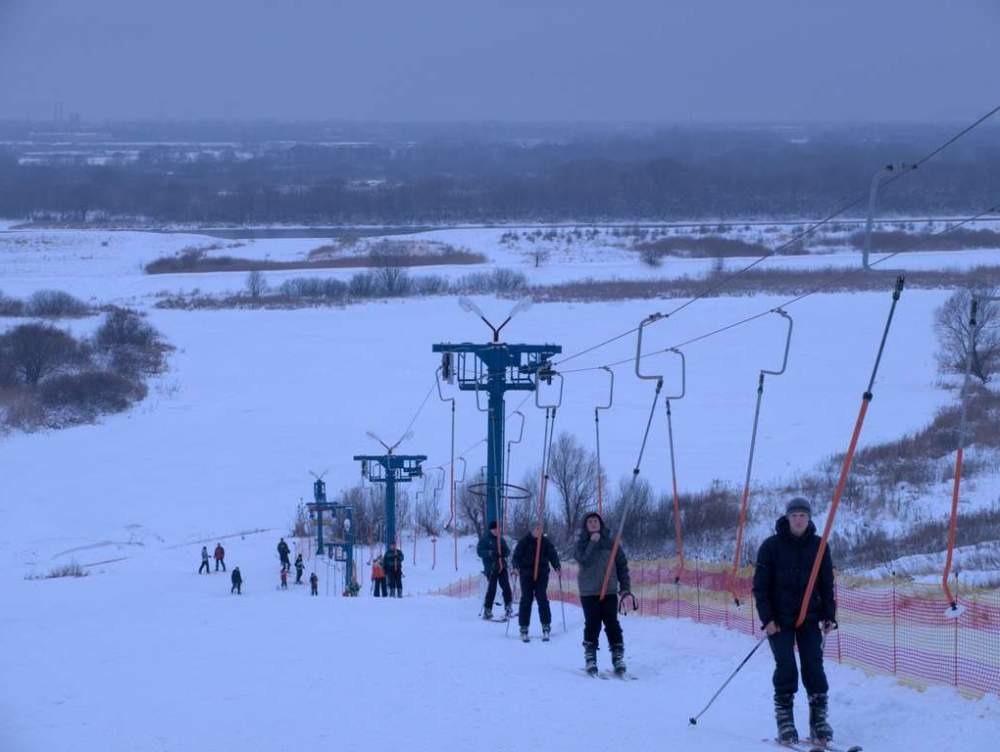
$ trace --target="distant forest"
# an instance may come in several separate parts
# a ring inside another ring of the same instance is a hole
[[[37,124],[0,122],[0,216],[17,219],[77,223],[127,222],[219,224],[408,224],[523,221],[605,221],[816,217],[867,191],[873,173],[888,162],[915,161],[960,129],[961,125],[903,126],[688,127],[535,125],[141,124]],[[882,215],[969,215],[1000,203],[1000,128],[987,124],[885,191],[879,203]],[[851,215],[864,214],[865,201]]]

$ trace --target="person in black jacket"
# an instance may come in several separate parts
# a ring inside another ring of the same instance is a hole
[[[814,562],[819,551],[820,539],[811,518],[811,506],[806,499],[798,497],[788,502],[785,515],[776,521],[776,534],[765,540],[759,548],[753,582],[753,593],[763,629],[767,635],[776,665],[773,677],[775,711],[779,740],[793,742],[799,740],[793,717],[794,696],[799,686],[794,647],[798,646],[803,684],[808,694],[811,738],[823,742],[831,740],[833,733],[827,718],[827,702],[828,685],[823,666],[823,637],[836,627],[836,607],[832,558],[828,547],[824,553],[802,626],[796,624]]]
[[[243,581],[239,566],[233,568],[231,575],[231,581],[232,585],[231,589],[231,593],[241,594],[241,589]]]
[[[509,619],[512,615],[512,593],[509,578],[507,563],[510,553],[510,549],[499,528],[496,520],[490,522],[488,531],[483,533],[479,540],[477,547],[477,554],[483,563],[483,573],[487,577],[488,583],[482,618],[486,620],[492,619],[492,611],[498,583],[502,591],[505,608],[505,618]]]
[[[289,554],[290,550],[288,545],[282,537],[277,546],[277,551],[279,555],[282,570],[287,572],[290,568]]]
[[[295,568],[296,572],[296,577],[295,584],[302,584],[302,578],[305,568],[302,554],[298,553],[294,563]]]
[[[603,599],[601,595],[605,575],[613,547],[613,540],[600,514],[593,512],[586,515],[583,520],[581,533],[576,545],[575,558],[579,564],[578,575],[578,587],[581,604],[585,617],[584,635],[585,669],[591,675],[597,675],[596,655],[601,628],[603,624],[611,651],[614,670],[619,675],[625,675],[623,631],[618,620],[619,586],[622,601],[632,598],[627,558],[622,546],[618,547]]]
[[[531,613],[532,601],[537,600],[539,616],[542,625],[543,641],[549,641],[551,629],[551,611],[547,593],[548,580],[550,567],[560,573],[560,563],[558,554],[550,539],[545,536],[541,525],[537,525],[534,529],[525,534],[516,544],[512,559],[513,571],[520,576],[521,596],[519,607],[519,622],[521,638],[525,642],[529,642],[528,633]],[[535,564],[536,552],[539,553],[538,575],[535,579]],[[542,542],[539,549],[539,538]]]
[[[389,543],[389,549],[383,556],[384,567],[386,576],[388,581],[389,597],[402,597],[402,571],[401,566],[405,557],[402,551],[397,546],[395,542]]]

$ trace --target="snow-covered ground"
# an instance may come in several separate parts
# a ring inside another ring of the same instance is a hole
[[[0,437],[0,676],[0,751],[72,750],[299,749],[319,741],[351,748],[388,741],[417,750],[488,745],[502,750],[575,749],[588,745],[717,750],[754,748],[771,730],[768,656],[758,655],[696,729],[685,723],[753,644],[736,634],[683,622],[630,619],[625,626],[636,683],[589,682],[578,673],[580,614],[567,608],[570,632],[547,645],[503,639],[503,626],[476,622],[476,602],[423,596],[388,602],[277,592],[273,545],[289,528],[297,502],[311,493],[310,471],[326,471],[331,494],[359,479],[353,454],[377,449],[366,430],[392,439],[402,433],[429,393],[404,450],[429,454],[428,468],[448,462],[450,412],[433,392],[436,342],[486,341],[486,327],[445,297],[293,311],[166,311],[152,308],[157,290],[239,290],[245,274],[144,276],[141,263],[212,239],[151,233],[19,231],[0,234],[0,291],[21,297],[43,288],[63,289],[99,302],[128,302],[144,310],[177,350],[145,401],[130,413],[106,418],[94,426]],[[846,446],[889,306],[888,292],[814,296],[792,307],[796,332],[787,374],[767,381],[754,475],[762,484],[793,476]],[[699,490],[715,479],[742,482],[759,369],[780,363],[784,324],[773,315],[688,348],[688,395],[672,405],[681,489]],[[964,750],[987,744],[1000,719],[997,697],[971,702],[944,688],[919,692],[835,666],[834,720],[840,736],[876,750]],[[921,426],[955,396],[936,387],[932,318],[946,291],[906,291],[899,307],[861,444],[890,439]],[[669,300],[592,304],[539,304],[515,318],[504,332],[510,341],[559,343],[567,355],[632,327]],[[612,483],[631,470],[653,390],[625,364],[617,369],[615,409],[601,415],[602,456]],[[646,350],[661,349],[778,304],[776,297],[706,299],[647,330]],[[593,444],[593,407],[607,398],[605,373],[569,373],[556,427]],[[458,573],[450,565],[450,541],[442,540],[433,573],[425,540],[406,582],[407,593],[420,593],[477,570],[467,541]],[[221,539],[247,578],[246,596],[232,598],[223,575],[195,576],[200,546]],[[527,415],[524,442],[513,450],[514,482],[541,460],[542,412],[517,395],[507,402]],[[647,273],[635,261],[569,261],[538,269],[553,281],[579,276],[636,276]],[[667,487],[666,425],[660,408],[642,472],[659,490]],[[486,430],[472,396],[446,388],[458,398],[457,450],[477,444]],[[636,343],[629,337],[565,365],[566,370],[630,358]],[[91,576],[78,579],[24,580],[71,561],[90,565]],[[967,509],[996,503],[998,484],[982,478],[965,493]],[[320,242],[278,240],[232,250],[283,253],[298,242],[304,252]],[[983,264],[987,252],[950,252],[938,264]],[[676,383],[675,361],[654,356],[644,366]],[[476,302],[490,315],[502,319],[511,302],[480,297]],[[470,476],[486,461],[480,444],[467,452]],[[826,257],[776,259],[778,263],[830,264]],[[906,264],[932,264],[935,253],[906,256]],[[657,274],[699,263],[670,260]],[[333,575],[321,565],[321,592]],[[837,527],[857,522],[843,511]]]

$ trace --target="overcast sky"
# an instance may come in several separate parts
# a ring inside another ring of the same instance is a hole
[[[331,119],[409,121],[499,120],[663,121],[667,122],[910,121],[969,120],[1000,102],[1000,0],[503,0],[0,0],[0,118],[51,118],[56,103],[89,119]]]

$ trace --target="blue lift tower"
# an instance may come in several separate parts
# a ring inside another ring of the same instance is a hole
[[[389,543],[396,541],[396,483],[409,483],[412,479],[422,477],[421,463],[428,458],[424,455],[397,455],[393,453],[395,446],[386,446],[387,451],[386,455],[354,455],[353,460],[361,462],[362,476],[372,483],[383,483],[385,487],[385,525],[384,550],[388,550]]]
[[[486,344],[462,343],[445,343],[432,345],[433,352],[442,354],[441,373],[443,380],[453,384],[457,377],[460,390],[475,392],[478,410],[487,412],[487,468],[484,493],[486,525],[503,518],[502,506],[505,495],[505,484],[503,458],[504,447],[505,405],[504,395],[508,391],[537,391],[539,381],[551,384],[554,373],[550,363],[552,357],[562,352],[561,345],[550,345],[509,344],[498,341],[500,331],[512,317],[514,312],[498,327],[494,327],[473,304],[466,301],[464,307],[478,314],[493,331],[493,342]],[[485,392],[488,399],[485,411],[480,402],[480,392]]]

